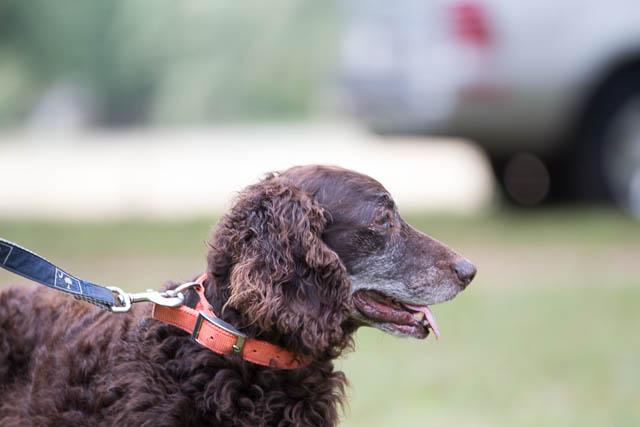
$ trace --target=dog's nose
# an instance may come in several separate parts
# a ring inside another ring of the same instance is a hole
[[[452,268],[462,283],[463,287],[467,287],[476,275],[477,269],[472,263],[465,259],[460,260]]]

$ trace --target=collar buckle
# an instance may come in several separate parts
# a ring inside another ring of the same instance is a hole
[[[247,338],[247,336],[228,323],[221,319],[210,315],[202,311],[199,311],[191,337],[193,340],[206,347],[207,346],[197,339],[204,319],[211,324],[235,336],[237,340],[235,344],[232,347],[234,353],[241,353]]]

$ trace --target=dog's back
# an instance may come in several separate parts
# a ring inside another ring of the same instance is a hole
[[[90,421],[86,418],[87,413],[95,412],[96,422],[102,421],[100,407],[107,405],[109,400],[92,381],[96,378],[108,376],[113,367],[113,358],[108,356],[118,353],[124,344],[122,337],[128,334],[130,319],[112,315],[88,304],[39,286],[33,285],[3,290],[0,294],[0,388],[3,398],[0,402],[0,418],[3,426],[16,425],[67,425]],[[64,415],[56,420],[58,413]]]
[[[249,364],[240,359],[216,354],[194,342],[187,333],[149,318],[149,305],[136,306],[128,314],[114,314],[42,287],[32,285],[0,291],[0,391],[3,397],[0,401],[0,426],[102,426],[125,425],[147,426],[208,425],[217,426],[300,425],[323,425],[323,420],[337,419],[336,404],[343,396],[344,374],[334,371],[331,362],[315,363],[309,367],[289,371]],[[296,419],[316,419],[307,424]]]

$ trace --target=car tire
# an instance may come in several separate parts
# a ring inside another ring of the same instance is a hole
[[[613,202],[631,211],[640,217],[640,73],[625,75],[607,85],[587,115],[581,132],[578,132],[578,139],[574,144],[572,159],[571,185],[577,195],[584,200],[600,202]]]

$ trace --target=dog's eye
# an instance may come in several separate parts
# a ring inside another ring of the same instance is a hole
[[[393,219],[391,215],[390,214],[386,214],[378,220],[377,223],[378,224],[385,228],[392,228],[394,225]]]

